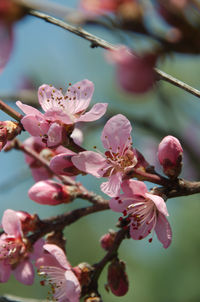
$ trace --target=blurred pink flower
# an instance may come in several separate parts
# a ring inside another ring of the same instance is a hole
[[[119,7],[125,3],[132,2],[134,2],[134,0],[81,0],[80,3],[81,8],[87,11],[87,12],[99,15],[99,14],[103,14],[106,12],[111,12],[115,13]]]
[[[127,172],[137,164],[137,157],[136,159],[135,151],[132,147],[132,140],[130,135],[132,130],[131,125],[129,121],[124,115],[118,114],[109,119],[104,127],[101,138],[104,148],[108,150],[104,154],[100,154],[96,152],[91,151],[87,151],[81,152],[79,154],[72,157],[72,161],[75,166],[80,170],[86,173],[91,174],[96,177],[108,177],[108,181],[101,184],[101,190],[108,195],[112,197],[117,196],[119,193],[123,175]]]
[[[36,109],[28,105],[23,104],[19,101],[16,102],[17,105],[26,115],[21,121],[24,127],[32,136],[41,137],[48,147],[56,147],[64,142],[69,134],[71,134],[75,124],[78,122],[87,122],[96,121],[105,114],[107,107],[106,103],[96,103],[89,112],[85,113],[85,112],[89,105],[93,94],[94,88],[93,83],[88,80],[84,80],[69,87],[67,91],[63,96],[62,91],[45,84],[41,86],[38,91],[39,102],[45,113],[43,114]]]
[[[44,282],[48,282],[51,286],[53,299],[59,302],[79,302],[80,292],[81,294],[81,288],[78,280],[76,276],[73,271],[73,270],[64,253],[63,250],[56,245],[52,244],[45,244],[44,249],[47,253],[40,258],[36,261],[36,266],[39,270],[39,275],[44,276]]]
[[[171,242],[172,237],[172,233],[170,225],[165,216],[169,216],[166,205],[162,197],[149,193],[147,187],[143,182],[135,180],[127,180],[122,183],[122,189],[124,193],[115,198],[112,198],[109,203],[111,209],[117,212],[121,212],[130,219],[130,234],[133,239],[137,240],[141,240],[147,236],[155,230],[158,240],[162,243],[164,248],[168,248]],[[151,242],[153,238],[149,238],[149,242]]]
[[[182,147],[178,139],[172,136],[168,135],[169,136],[164,137],[160,143],[158,149],[158,157],[159,161],[163,168],[165,174],[170,177],[176,177],[180,174],[181,170],[182,157],[183,151]]]
[[[147,53],[140,56],[133,53],[130,49],[125,46],[120,46],[115,50],[111,50],[107,51],[106,56],[109,62],[116,64],[116,74],[117,80],[121,87],[126,91],[132,93],[144,93],[150,90],[154,85],[156,80],[154,67],[157,59],[156,55],[152,53]]]
[[[34,280],[34,270],[31,261],[42,255],[42,250],[43,240],[39,240],[34,244],[34,248],[33,252],[29,250],[23,237],[21,222],[20,218],[15,211],[9,209],[4,212],[2,220],[2,225],[4,232],[0,237],[0,282],[7,282],[12,271],[17,280],[22,283],[26,285],[32,285]]]

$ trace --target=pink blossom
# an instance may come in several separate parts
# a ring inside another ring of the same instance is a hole
[[[135,180],[127,180],[122,183],[122,189],[124,193],[115,198],[112,198],[109,203],[111,210],[118,212],[122,212],[125,216],[128,215],[128,220],[130,220],[130,234],[133,239],[137,240],[141,240],[147,236],[155,230],[158,240],[162,243],[164,248],[168,248],[171,242],[172,235],[171,228],[167,219],[165,217],[169,215],[167,209],[166,204],[162,197],[149,193],[146,186],[143,182]],[[151,242],[153,238],[149,238],[149,242]]]
[[[113,245],[114,241],[116,237],[116,232],[115,232],[112,230],[110,230],[109,233],[104,234],[100,239],[100,243],[102,248],[107,251],[111,249]]]
[[[81,294],[81,288],[78,280],[76,276],[73,271],[73,270],[64,253],[63,250],[56,245],[52,244],[45,244],[44,249],[47,253],[40,258],[36,261],[36,265],[39,270],[39,275],[44,276],[44,280],[50,284],[52,291],[52,295],[55,300],[59,302],[79,302],[80,292]]]
[[[81,0],[80,4],[83,9],[91,13],[99,15],[100,14],[102,14],[106,12],[111,12],[115,13],[119,8],[119,7],[125,3],[132,2],[135,0]]]
[[[108,195],[112,197],[117,196],[119,193],[123,175],[127,172],[137,164],[137,159],[135,155],[135,151],[132,147],[132,140],[130,136],[132,128],[130,122],[125,116],[119,114],[109,119],[104,127],[101,138],[104,148],[108,150],[103,154],[91,151],[87,151],[81,152],[77,155],[72,157],[72,161],[75,166],[80,170],[87,173],[91,174],[96,177],[108,177],[108,181],[101,184],[101,190]]]
[[[40,181],[35,184],[30,188],[28,192],[29,198],[36,202],[40,204],[51,205],[57,205],[63,203],[69,203],[71,200],[70,187],[60,184],[54,181],[48,180],[44,181]]]
[[[135,54],[128,48],[124,46],[120,46],[115,50],[109,50],[106,54],[109,61],[116,64],[116,74],[117,80],[121,87],[126,91],[132,93],[143,93],[149,91],[153,86],[156,80],[154,67],[157,59],[156,55],[151,53],[147,53],[140,56]]]
[[[2,72],[10,57],[11,52],[13,47],[13,33],[12,28],[9,24],[9,26],[1,22],[0,23],[0,41],[1,45],[0,50],[0,73]]]
[[[183,151],[182,147],[178,139],[174,137],[169,135],[169,136],[164,137],[162,141],[160,143],[158,149],[158,157],[159,161],[163,168],[165,174],[170,177],[176,177],[180,174],[181,170],[182,155]]]
[[[98,103],[93,106],[89,112],[85,112],[89,105],[93,94],[94,88],[93,83],[88,80],[84,80],[69,87],[66,93],[64,94],[59,90],[51,86],[45,84],[39,87],[38,94],[39,102],[45,113],[43,114],[36,109],[28,105],[23,104],[19,101],[16,102],[17,105],[26,115],[21,121],[24,127],[32,136],[41,137],[48,147],[56,147],[61,144],[67,139],[67,135],[70,135],[74,127],[77,122],[89,122],[97,120],[104,115],[107,107],[107,103]]]
[[[0,282],[7,282],[12,271],[17,280],[22,283],[26,285],[31,285],[34,280],[34,270],[32,265],[31,260],[34,260],[41,255],[43,242],[42,240],[38,240],[33,247],[34,248],[33,252],[28,249],[27,243],[24,239],[23,235],[21,222],[19,217],[15,211],[9,209],[4,212],[2,220],[2,225],[4,232],[0,237]]]

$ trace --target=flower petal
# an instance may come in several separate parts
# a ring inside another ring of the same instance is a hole
[[[30,261],[26,260],[26,261],[21,262],[16,268],[13,272],[16,279],[20,282],[26,285],[32,285],[34,280],[34,269],[32,263]]]
[[[157,220],[157,225],[156,223],[155,231],[159,241],[162,243],[164,248],[168,248],[171,243],[172,237],[172,231],[169,223],[165,216],[163,214],[159,213]]]
[[[107,182],[103,182],[100,187],[101,187],[101,190],[106,194],[111,197],[115,197],[119,195],[120,191],[122,177],[122,173],[120,172],[117,173],[110,176]]]
[[[155,223],[155,217],[151,222],[151,223],[147,225],[145,222],[141,225],[142,226],[137,227],[137,222],[136,222],[132,219],[131,218],[130,229],[130,236],[135,240],[140,240],[144,238],[149,235]]]
[[[67,270],[65,273],[65,277],[67,282],[66,283],[66,298],[71,302],[79,302],[80,292],[81,294],[81,288],[78,280],[74,273],[70,270]]]
[[[40,117],[33,115],[28,115],[24,117],[23,117],[21,121],[25,130],[29,132],[32,136],[41,136],[48,133],[49,128],[49,123],[45,121],[46,120],[42,118],[44,117]]]
[[[96,152],[90,151],[83,151],[85,152],[81,152],[77,155],[72,157],[72,161],[75,166],[80,170],[87,173],[91,174],[96,177],[102,177],[102,176],[104,173],[103,169],[106,167],[106,159],[100,154]]]
[[[120,114],[118,114],[109,119],[104,127],[101,138],[104,148],[110,150],[115,153],[118,152],[122,152],[129,141],[127,140],[130,138],[130,134],[132,129],[131,125],[128,119],[124,116]]]
[[[75,168],[71,160],[72,157],[75,153],[73,151],[69,150],[69,152],[59,154],[59,155],[54,156],[50,162],[50,167],[56,174],[61,175],[73,176],[75,171],[78,168]]]
[[[169,216],[169,214],[167,210],[166,204],[162,197],[160,197],[160,196],[149,193],[146,193],[145,196],[153,201],[157,208],[159,212],[166,216]]]
[[[72,114],[79,113],[85,111],[89,105],[93,95],[94,89],[94,84],[90,81],[86,79],[85,79],[75,84],[68,89],[66,94],[65,97],[67,97],[67,101],[65,105],[66,111],[71,113]]]
[[[2,261],[0,263],[0,283],[4,283],[8,281],[10,277],[11,272],[11,268],[10,265],[6,264]]]
[[[43,115],[40,111],[33,107],[22,103],[21,101],[17,101],[16,104],[21,110],[22,111],[27,115],[31,114],[32,115],[37,115],[42,117]]]
[[[40,240],[37,240],[33,247],[33,251],[30,255],[30,259],[32,260],[36,260],[37,258],[41,257],[43,253],[43,249],[44,243],[45,241],[42,239],[38,239]]]
[[[107,109],[108,104],[106,103],[96,103],[91,109],[90,111],[86,112],[86,113],[81,115],[80,118],[77,118],[76,122],[88,122],[95,121],[102,117],[105,113]]]
[[[63,103],[64,106],[64,98],[62,92],[54,87],[46,84],[44,84],[38,88],[38,99],[40,104],[42,108],[45,112],[52,109],[61,109],[61,104]]]
[[[130,204],[134,203],[133,202],[132,198],[128,199],[127,198],[125,194],[122,194],[117,197],[112,198],[109,202],[109,205],[112,210],[117,212],[121,212],[121,213],[125,210],[127,210],[127,208]],[[125,197],[125,200],[122,199]]]
[[[135,180],[124,180],[122,184],[122,189],[124,193],[128,196],[132,196],[133,198],[133,195],[142,195],[140,196],[145,197],[145,195],[148,191],[146,185],[145,186],[144,182]]]
[[[46,244],[43,246],[45,250],[49,252],[58,262],[63,268],[67,269],[71,268],[71,266],[69,262],[67,260],[66,256],[61,248],[56,245],[52,244]]]
[[[61,126],[57,123],[52,123],[49,128],[47,135],[48,135],[47,146],[50,147],[56,147],[62,143],[63,137],[63,126]]]
[[[22,231],[20,219],[14,210],[8,209],[4,212],[2,219],[2,223],[3,229],[5,233],[11,236],[17,237],[21,237],[22,233]]]

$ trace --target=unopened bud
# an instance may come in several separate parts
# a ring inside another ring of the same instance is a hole
[[[173,178],[178,176],[180,174],[182,166],[182,158],[183,150],[181,145],[178,139],[174,137],[169,135],[169,136],[164,137],[162,141],[160,143],[158,149],[158,157],[159,161],[163,168],[164,173],[169,177]]]
[[[72,186],[66,186],[50,180],[46,180],[48,181],[40,181],[38,182],[30,188],[28,192],[29,198],[36,202],[41,204],[52,205],[56,205],[64,203],[68,203],[72,201],[75,190]]]
[[[124,262],[117,259],[116,259],[112,261],[108,268],[108,286],[114,295],[118,296],[122,296],[126,294],[128,290],[129,286],[128,278],[125,269],[125,264]]]
[[[110,230],[109,233],[103,235],[100,239],[100,243],[102,248],[107,251],[110,250],[110,249],[112,246],[114,242],[116,236],[116,232],[115,232],[112,230]]]
[[[0,152],[4,146],[5,146],[8,141],[13,139],[19,134],[20,134],[22,129],[19,123],[10,121],[1,121],[0,124]]]

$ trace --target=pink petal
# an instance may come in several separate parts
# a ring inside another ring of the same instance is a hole
[[[88,122],[95,121],[102,117],[105,113],[107,109],[108,104],[106,103],[96,103],[91,109],[91,110],[86,113],[81,115],[80,118],[77,118],[77,122]]]
[[[16,268],[13,272],[16,279],[20,282],[26,285],[32,285],[34,281],[34,269],[32,263],[30,261],[26,260],[26,261],[21,262]]]
[[[81,301],[79,299],[81,291],[81,288],[78,280],[74,273],[70,270],[67,270],[65,273],[65,277],[67,282],[66,283],[66,298],[71,302],[77,302]]]
[[[70,176],[74,175],[73,172],[74,169],[76,169],[73,164],[71,160],[72,157],[75,153],[71,151],[69,149],[69,152],[60,154],[53,157],[51,161],[50,162],[50,167],[56,174],[61,175],[65,175]],[[69,153],[71,152],[71,154]],[[70,172],[71,170],[71,174]]]
[[[109,205],[112,210],[116,212],[121,212],[121,213],[125,210],[127,210],[127,208],[130,204],[134,203],[133,202],[132,198],[128,199],[127,198],[125,194],[122,194],[117,197],[112,198],[109,202]],[[126,198],[126,200],[123,200],[123,198]]]
[[[110,150],[115,153],[118,152],[122,152],[129,141],[128,140],[129,137],[132,129],[131,125],[128,119],[124,116],[120,114],[118,114],[109,119],[104,127],[101,138],[104,148]]]
[[[122,184],[122,189],[123,191],[127,196],[140,195],[144,197],[145,197],[145,195],[148,191],[146,185],[145,186],[144,182],[135,180],[124,180]]]
[[[32,136],[41,136],[48,133],[49,128],[49,123],[45,121],[46,120],[41,118],[41,117],[33,115],[28,115],[24,117],[23,117],[21,121],[25,130],[29,132]]]
[[[17,101],[16,104],[21,110],[22,111],[27,115],[31,114],[32,115],[42,116],[40,117],[44,116],[43,115],[40,111],[33,107],[22,103],[21,101]]]
[[[43,251],[43,247],[45,242],[43,239],[38,239],[40,240],[37,240],[33,247],[33,252],[31,253],[29,258],[32,260],[36,260],[38,258],[42,256],[44,249]]]
[[[0,52],[0,73],[2,72],[5,66],[9,59],[13,46],[13,34],[12,27],[4,24],[2,23],[0,23],[0,45],[1,43]]]
[[[17,237],[21,237],[22,233],[21,224],[20,219],[15,211],[10,209],[7,209],[4,213],[2,219],[2,223],[3,229],[5,233],[11,236]]]
[[[156,223],[155,231],[159,241],[162,243],[164,248],[168,248],[171,243],[172,237],[172,231],[169,223],[165,216],[163,214],[159,213],[157,220],[157,225]]]
[[[5,264],[3,261],[0,261],[0,283],[4,283],[8,281],[10,277],[11,271],[11,269],[10,265]]]
[[[153,219],[153,221],[149,224],[148,225],[144,222],[141,226],[137,228],[136,225],[135,221],[132,218],[130,225],[130,236],[135,240],[140,240],[144,238],[149,235],[154,225],[155,221],[155,219]]]
[[[81,152],[77,155],[72,157],[72,161],[75,166],[80,170],[87,173],[91,174],[96,177],[102,177],[102,176],[104,172],[100,169],[104,169],[106,166],[106,159],[101,155],[95,152],[91,151],[83,151],[85,152]]]
[[[79,145],[80,146],[83,142],[83,134],[82,130],[76,127],[73,131],[71,135],[71,137],[75,143]]]
[[[79,113],[85,111],[89,105],[93,95],[94,89],[94,84],[90,81],[86,79],[85,80],[78,82],[69,88],[66,94],[67,98],[68,97],[67,101],[65,105],[66,111],[71,113],[72,114]],[[71,99],[71,100],[68,99],[72,98]]]
[[[45,244],[44,247],[44,249],[50,253],[58,262],[63,268],[67,269],[71,268],[71,266],[69,262],[67,260],[66,256],[61,248],[56,245],[52,244]]]
[[[64,102],[63,101],[63,95],[61,91],[52,86],[46,85],[48,84],[44,84],[38,88],[38,99],[40,104],[42,108],[45,112],[52,109],[61,109],[60,103]],[[58,98],[60,99],[58,103],[57,97]],[[52,97],[53,95],[53,99]]]
[[[152,194],[148,193],[146,193],[145,196],[153,201],[157,208],[159,212],[166,216],[169,216],[169,214],[167,210],[166,204],[162,197]]]
[[[62,144],[63,138],[63,126],[61,126],[57,123],[52,123],[54,124],[51,124],[47,134],[48,135],[47,146],[50,147],[56,147],[61,144]]]
[[[67,112],[62,109],[64,108],[61,108],[57,109],[52,109],[45,112],[44,116],[46,120],[53,122],[59,121],[65,124],[73,124],[74,122],[74,118],[71,114],[70,112]]]
[[[106,194],[111,197],[115,197],[119,195],[120,191],[122,177],[122,173],[121,172],[117,172],[119,173],[114,174],[109,177],[108,181],[101,184],[101,190]]]
[[[36,182],[47,180],[47,179],[52,178],[52,174],[44,167],[40,167],[38,168],[31,168],[31,170],[32,176],[35,181]]]
[[[35,265],[39,270],[41,268],[39,267],[46,266],[53,266],[62,268],[56,259],[50,254],[44,254],[36,260]]]

